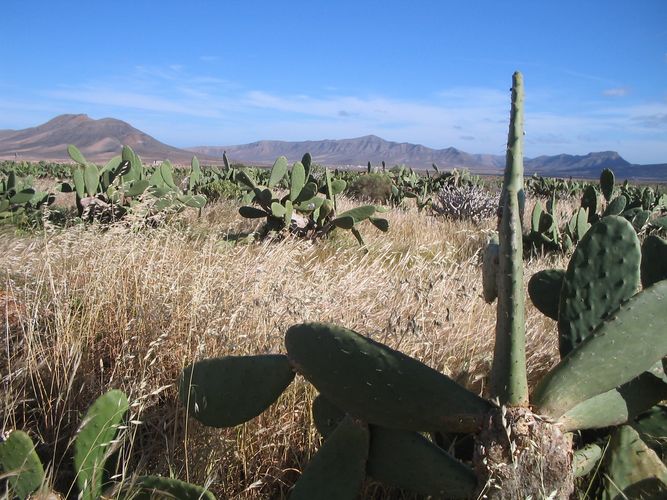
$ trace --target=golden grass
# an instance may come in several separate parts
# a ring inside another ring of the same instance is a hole
[[[157,473],[209,485],[219,498],[273,498],[285,495],[320,442],[311,424],[310,403],[316,392],[300,377],[268,412],[240,427],[223,430],[209,429],[188,418],[177,400],[175,382],[182,368],[194,360],[213,356],[284,352],[283,335],[288,326],[305,321],[333,321],[394,347],[449,375],[476,392],[483,393],[492,358],[496,307],[482,301],[479,254],[494,220],[478,226],[397,209],[387,214],[392,228],[384,235],[369,225],[361,228],[369,248],[364,254],[348,233],[315,243],[291,239],[248,245],[234,242],[234,236],[254,228],[237,214],[231,202],[208,206],[199,220],[191,213],[163,228],[139,231],[119,226],[106,230],[77,227],[30,236],[3,233],[0,242],[0,268],[4,270],[0,289],[15,300],[14,321],[3,321],[2,332],[0,418],[4,429],[22,428],[31,432],[43,461],[51,463],[50,477],[60,491],[65,492],[73,478],[67,450],[82,414],[96,397],[112,387],[124,390],[133,402],[131,424],[124,432],[117,474],[126,479],[133,473]],[[556,326],[527,303],[528,370],[532,381],[556,361]],[[543,259],[527,263],[526,281],[534,271],[547,267]],[[376,497],[387,493],[370,485],[367,493]],[[342,210],[352,203],[342,200]]]

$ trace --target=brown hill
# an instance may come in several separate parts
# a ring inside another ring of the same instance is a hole
[[[485,155],[470,154],[452,147],[444,149],[434,149],[418,144],[392,142],[373,135],[350,139],[290,142],[282,141],[260,141],[248,144],[219,147],[210,147],[206,146],[187,148],[194,152],[220,158],[225,150],[230,159],[243,163],[261,163],[270,164],[279,156],[284,155],[291,161],[299,161],[305,152],[310,152],[316,163],[332,166],[350,166],[365,165],[370,160],[374,166],[384,161],[389,166],[400,164],[406,164],[416,168],[429,168],[433,163],[445,169],[456,168],[471,168],[478,172],[495,173],[504,167],[504,157]]]
[[[68,144],[75,144],[90,161],[103,162],[120,152],[122,145],[129,145],[146,161],[161,160],[168,159],[177,163],[188,163],[194,153],[167,145],[124,122],[113,118],[93,119],[84,114],[68,114],[58,116],[42,125],[21,130],[0,130],[0,159],[44,160],[59,161],[69,160],[67,149]]]
[[[310,152],[315,162],[326,166],[365,166],[368,161],[377,166],[384,160],[388,167],[398,164],[405,164],[418,169],[428,168],[434,163],[442,169],[467,168],[476,173],[501,174],[505,160],[504,155],[472,154],[454,148],[434,149],[418,144],[392,142],[373,135],[350,139],[294,142],[278,141],[260,141],[248,144],[219,147],[203,146],[184,150],[167,145],[122,121],[110,118],[95,120],[83,115],[61,115],[40,126],[21,130],[0,130],[0,159],[50,160],[55,161],[69,160],[66,146],[73,143],[92,161],[103,162],[119,152],[122,144],[130,145],[145,161],[168,159],[176,163],[189,163],[194,152],[207,164],[220,163],[225,150],[232,162],[269,166],[279,156],[284,155],[291,161],[299,161],[305,152]],[[612,168],[619,179],[667,180],[667,164],[647,165],[631,165],[616,152],[606,151],[577,156],[565,154],[525,159],[526,174],[538,173],[545,176],[596,178],[604,167]]]

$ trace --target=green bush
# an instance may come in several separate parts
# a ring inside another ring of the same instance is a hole
[[[392,182],[390,177],[381,173],[370,173],[358,177],[352,181],[347,190],[347,195],[356,199],[369,201],[377,203],[387,203],[391,197],[392,189]]]
[[[244,193],[234,181],[223,179],[225,180],[216,180],[198,187],[198,193],[205,195],[209,201],[213,201],[221,199],[227,200],[232,199],[240,199]]]

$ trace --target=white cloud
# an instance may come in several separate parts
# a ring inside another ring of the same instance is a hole
[[[187,67],[138,67],[135,72],[112,78],[45,90],[31,102],[37,110],[42,107],[63,112],[86,112],[96,117],[111,116],[125,120],[164,141],[178,146],[239,144],[262,139],[307,140],[347,138],[375,134],[389,140],[418,143],[435,148],[456,147],[472,153],[504,154],[509,112],[509,89],[477,87],[463,88],[444,88],[423,99],[398,98],[379,95],[342,95],[333,88],[314,94],[293,94],[262,89],[249,90],[234,82],[217,76],[188,74]],[[610,100],[577,104],[575,108],[555,105],[548,89],[533,89],[526,100],[526,155],[531,156],[562,153],[582,154],[592,151],[616,149],[630,161],[648,163],[667,161],[667,101],[630,105]],[[12,128],[3,115],[16,116],[16,104],[13,110],[11,100],[6,97],[0,101],[0,128]],[[612,96],[625,95],[627,87],[608,88],[605,93]]]
[[[604,96],[617,97],[622,97],[626,96],[630,93],[630,89],[627,87],[617,87],[615,88],[609,88],[604,90],[603,93]]]

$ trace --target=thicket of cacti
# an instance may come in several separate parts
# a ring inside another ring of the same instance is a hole
[[[125,394],[118,390],[111,390],[96,399],[83,417],[74,442],[73,464],[76,472],[76,483],[79,493],[77,498],[84,500],[96,500],[100,498],[147,499],[157,496],[161,498],[196,499],[215,499],[213,495],[204,488],[166,477],[154,476],[137,476],[122,484],[110,480],[110,471],[107,463],[115,448],[117,435],[124,426],[126,415],[129,409],[129,403]],[[0,441],[0,470],[9,483],[11,495],[20,499],[48,497],[51,493],[46,482],[45,468],[35,450],[35,446],[28,434],[20,430],[15,430],[2,437]]]
[[[241,200],[240,216],[260,221],[259,236],[327,236],[334,228],[347,229],[363,244],[358,225],[366,220],[382,231],[388,230],[388,220],[376,216],[389,208],[366,204],[339,213],[336,198],[357,178],[379,177],[389,182],[388,204],[404,208],[414,198],[417,210],[477,221],[498,215],[497,232],[482,253],[483,297],[489,304],[497,300],[494,355],[486,393],[481,396],[420,361],[343,326],[316,322],[293,325],[285,333],[285,354],[230,356],[198,360],[184,369],[178,382],[179,396],[189,416],[210,427],[234,427],[254,418],[271,406],[300,374],[319,391],[310,412],[324,442],[293,488],[290,498],[356,499],[366,478],[432,498],[569,498],[580,478],[600,469],[592,488],[600,498],[659,497],[667,492],[666,448],[667,350],[667,240],[663,239],[667,196],[651,188],[617,187],[612,171],[603,170],[599,185],[545,181],[535,176],[528,184],[534,194],[549,195],[546,204],[538,200],[530,213],[530,228],[522,226],[527,190],[523,174],[523,77],[514,73],[504,180],[499,196],[489,195],[476,178],[459,171],[420,175],[405,166],[373,168],[370,161],[365,175],[317,169],[308,153],[290,168],[285,157],[278,158],[271,169],[232,167],[225,155],[223,168],[202,168],[195,157],[188,172],[178,172],[167,162],[154,169],[145,167],[129,147],[102,167],[90,163],[71,145],[71,182],[62,183],[60,190],[74,194],[80,220],[110,224],[132,213],[147,217],[188,206],[202,210],[210,193],[228,190]],[[144,476],[120,483],[108,480],[107,462],[128,408],[127,396],[113,389],[91,405],[74,442],[74,465],[80,498],[98,498],[103,494],[126,498],[151,498],[159,494],[180,498],[214,498],[206,489],[169,478]],[[536,308],[557,323],[560,360],[530,391],[526,365],[524,253],[537,249],[571,253],[567,269],[547,269],[532,275],[527,291]],[[44,467],[28,434],[16,429],[0,441],[0,467],[14,496],[25,498],[45,485]],[[0,217],[10,219],[27,211],[37,212],[52,201],[50,193],[39,193],[12,173],[0,185]],[[581,196],[580,207],[561,224],[560,196]],[[467,435],[473,452],[461,454],[457,443]]]
[[[521,216],[523,211],[523,80],[518,72],[513,78],[512,107],[495,258],[486,260],[488,297],[498,297],[495,350],[489,399],[484,399],[422,363],[355,332],[336,325],[316,323],[294,325],[285,335],[286,354],[214,358],[196,362],[185,369],[180,380],[181,398],[191,416],[208,426],[223,427],[236,426],[260,414],[281,395],[297,373],[307,379],[320,393],[312,412],[327,439],[293,489],[291,498],[356,498],[366,475],[405,489],[440,498],[467,498],[482,495],[497,498],[567,498],[573,493],[575,476],[589,471],[597,453],[589,447],[578,450],[579,440],[574,434],[578,430],[624,424],[667,397],[663,359],[667,354],[667,337],[664,332],[667,281],[659,281],[635,294],[640,274],[640,251],[636,233],[629,222],[618,216],[603,217],[582,237],[564,275],[552,272],[536,295],[559,320],[562,359],[529,394],[526,372],[523,273],[523,236]],[[613,442],[603,494],[613,499],[638,487],[653,493],[665,490],[667,468],[658,460],[648,460],[634,450],[647,451],[634,440],[631,428],[620,426]],[[475,454],[471,463],[459,461],[435,441],[423,437],[424,432],[447,436],[456,433],[475,433]],[[629,384],[641,384],[640,398],[623,390]]]

